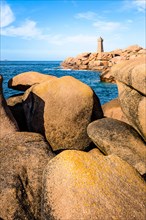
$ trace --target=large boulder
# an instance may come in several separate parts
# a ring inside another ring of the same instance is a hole
[[[142,176],[146,173],[146,146],[144,142],[141,138],[141,137],[134,128],[127,124],[121,121],[114,119],[108,118],[104,118],[94,122],[90,123],[87,129],[88,134],[89,136],[96,145],[104,154],[108,155],[113,154],[117,155],[137,169]]]
[[[43,171],[49,160],[53,158],[53,154],[49,146],[44,139],[40,134],[23,132],[15,132],[4,137],[0,142],[0,179],[0,219],[8,220],[21,219],[41,219],[41,201],[42,185],[42,181]]]
[[[120,64],[114,65],[111,69],[110,73],[115,77],[115,79],[131,87],[144,95],[146,95],[146,58],[145,56],[134,59],[122,62]]]
[[[8,106],[7,105],[6,101],[3,95],[3,91],[2,86],[3,78],[0,74],[0,139],[6,135],[10,133],[12,133],[19,130],[17,123],[12,114]]]
[[[83,149],[88,146],[91,142],[87,134],[86,128],[90,122],[99,118],[103,118],[103,113],[101,107],[100,102],[98,98],[90,87],[78,80],[70,76],[67,76],[60,78],[49,81],[33,86],[31,90],[24,96],[24,109],[29,130],[32,131],[39,132],[45,135],[53,150],[70,149]]]
[[[119,94],[119,98],[122,110],[127,118],[129,122],[141,135],[146,142],[146,66],[145,59],[146,57],[140,57],[142,58],[138,58],[131,60],[127,61],[115,66],[111,69],[113,76],[116,78],[117,82],[118,90]]]
[[[121,105],[122,110],[127,118],[129,122],[139,133],[143,138],[146,142],[146,96],[142,95],[141,93],[134,89],[133,89],[125,84],[120,82],[117,82],[119,94],[119,97]]]
[[[33,85],[39,83],[46,81],[51,80],[57,77],[54,76],[48,75],[47,75],[37,72],[29,71],[31,72],[26,72],[19,74],[15,76],[11,79],[10,79],[8,83],[8,87],[14,89],[22,91],[25,91],[26,90]]]
[[[145,198],[146,191],[146,187],[145,183],[138,173],[127,163],[114,155],[106,156],[98,155],[98,151],[96,156],[85,152],[72,150],[66,150],[58,155],[49,162],[44,171],[43,185],[42,212],[42,219],[45,220],[51,219],[58,220],[87,220],[92,219],[96,220],[103,219],[107,220],[112,219],[117,219],[132,220],[136,219],[145,220],[146,196]]]

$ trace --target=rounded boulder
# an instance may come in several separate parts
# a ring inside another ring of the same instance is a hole
[[[70,76],[65,76],[60,78],[50,81],[42,83],[32,87],[32,89],[26,97],[24,104],[24,109],[26,117],[29,130],[45,134],[47,140],[50,144],[54,150],[69,149],[83,149],[89,145],[91,141],[87,134],[87,128],[88,124],[92,121],[103,117],[103,113],[101,107],[100,102],[98,98],[93,91],[89,86],[74,78]]]
[[[8,87],[14,89],[22,91],[25,91],[30,87],[35,84],[36,84],[46,81],[51,80],[55,78],[57,78],[57,77],[49,75],[46,75],[38,72],[30,71],[29,72],[25,72],[17,75],[13,77],[13,78],[8,81]]]
[[[66,150],[58,155],[49,162],[44,171],[43,182],[42,207],[42,219],[45,220],[51,219],[68,220],[87,220],[92,219],[96,220],[103,219],[107,220],[112,219],[138,219],[145,220],[145,199],[146,187],[144,181],[136,171],[127,163],[114,155],[106,156],[98,155],[94,156],[90,153],[72,150]]]

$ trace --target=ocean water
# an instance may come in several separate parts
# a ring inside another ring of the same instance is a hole
[[[8,88],[8,81],[14,76],[23,72],[30,71],[34,71],[50,75],[54,75],[55,76],[60,77],[68,75],[72,76],[76,78],[90,86],[95,92],[98,97],[99,97],[101,104],[103,104],[117,97],[118,95],[117,87],[115,84],[107,83],[100,82],[100,73],[96,71],[76,70],[65,70],[60,68],[60,65],[61,61],[10,61],[1,61],[0,64],[0,73],[3,77],[3,90],[5,98],[7,98],[13,95],[17,94],[22,93],[21,91],[13,90]]]

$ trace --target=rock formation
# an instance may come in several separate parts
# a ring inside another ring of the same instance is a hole
[[[146,61],[145,57],[143,58],[137,58],[118,64],[111,69],[111,74],[116,78],[119,94],[119,98],[121,105],[122,110],[127,118],[130,124],[138,131],[145,141],[146,141],[146,64],[145,60]]]
[[[146,55],[146,49],[144,49],[141,47],[137,45],[134,45],[130,46],[125,49],[119,49],[109,52],[88,53],[84,53],[80,54],[75,57],[71,57],[67,58],[61,63],[61,67],[65,69],[73,69],[90,70],[102,72],[100,77],[101,81],[113,83],[115,83],[115,79],[114,78],[110,73],[110,71],[111,67],[118,63],[125,60],[129,60],[133,59],[137,57],[144,57],[142,56]]]
[[[85,84],[74,78],[69,76],[65,76],[58,79],[54,79],[51,81],[44,82],[32,87],[30,91],[29,95],[24,98],[24,110],[28,125],[29,131],[39,132],[45,135],[46,138],[54,150],[69,149],[83,149],[88,146],[91,142],[87,134],[86,130],[89,123],[94,119],[102,118],[103,114],[98,97],[95,94],[91,88]]]
[[[75,62],[73,58],[67,59],[73,68],[88,68],[93,65],[95,69],[101,66],[101,69],[110,64],[110,59],[119,60],[119,53],[122,59],[130,59],[112,67],[110,78],[116,80],[118,86],[119,96],[117,99],[105,104],[101,109],[100,101],[91,88],[73,77],[67,76],[59,78],[52,77],[37,73],[35,79],[31,76],[29,82],[28,73],[21,74],[13,78],[9,83],[15,89],[26,90],[24,94],[12,97],[7,100],[8,106],[2,94],[2,84],[0,98],[1,121],[0,158],[0,219],[13,220],[21,219],[36,220],[87,220],[91,219],[98,220],[120,219],[125,220],[145,220],[146,212],[146,185],[144,180],[146,176],[146,90],[145,59],[141,57],[145,50],[137,46],[133,46],[124,51],[119,50],[110,54],[101,53],[107,58],[100,60],[98,54],[85,53],[79,56]],[[18,130],[16,121],[17,121],[21,132],[16,131]],[[23,132],[24,128],[30,132]],[[126,57],[122,58],[121,54]]]

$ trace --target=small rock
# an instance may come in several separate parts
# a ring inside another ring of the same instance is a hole
[[[118,98],[114,99],[102,105],[102,109],[105,117],[111,118],[126,122],[128,124],[129,124],[128,120],[124,114],[121,108],[120,102]]]

